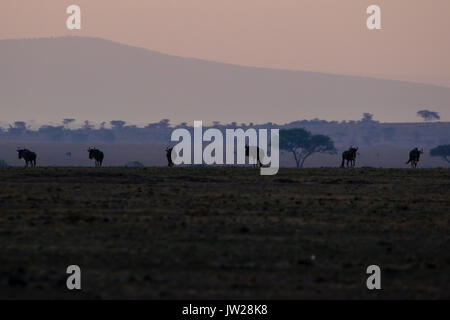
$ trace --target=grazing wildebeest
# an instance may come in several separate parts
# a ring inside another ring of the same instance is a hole
[[[254,166],[259,165],[259,167],[262,167],[261,159],[265,158],[264,157],[264,156],[259,148],[260,147],[254,146],[249,147],[251,146],[246,145],[245,148],[245,156],[250,158],[254,160],[256,159],[256,163],[254,163]]]
[[[347,165],[348,168],[350,163],[351,168],[355,166],[357,152],[359,148],[357,146],[356,148],[352,146],[349,149],[349,150],[343,152],[342,155],[342,160],[341,167],[344,167],[344,162],[347,161],[346,165]]]
[[[409,160],[405,163],[407,164],[411,163],[412,168],[416,168],[418,163],[420,159],[420,156],[423,152],[423,147],[420,151],[417,147],[410,151],[409,156]]]
[[[95,161],[95,167],[101,167],[104,157],[104,153],[98,149],[89,147],[87,151],[89,152],[89,159],[94,159]]]
[[[165,151],[166,151],[166,155],[168,163],[169,168],[170,167],[174,166],[174,164],[172,160],[172,153],[173,147],[169,148],[168,146]]]
[[[18,148],[17,150],[19,159],[24,159],[25,161],[25,167],[28,167],[29,163],[31,167],[35,167],[36,165],[36,157],[37,159],[36,153],[26,149],[22,149]]]

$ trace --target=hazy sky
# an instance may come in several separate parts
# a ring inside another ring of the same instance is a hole
[[[234,0],[68,0],[0,0],[0,39],[15,38],[28,38],[70,35],[95,36],[176,55],[194,57],[243,65],[314,71],[345,74],[370,75],[396,79],[404,79],[450,86],[450,0]],[[66,7],[72,4],[78,4],[82,10],[82,31],[70,31],[66,29]],[[371,4],[379,4],[382,9],[382,30],[370,31],[366,28],[366,7]]]

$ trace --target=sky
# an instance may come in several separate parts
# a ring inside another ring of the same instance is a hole
[[[450,87],[450,43],[449,39],[450,23],[450,0],[275,0],[139,0],[114,1],[104,0],[1,0],[0,5],[0,39],[54,37],[67,35],[97,37],[184,57],[192,57],[240,65],[368,76],[435,84]],[[372,4],[380,5],[382,12],[382,30],[369,31],[366,26],[366,8]],[[82,30],[68,30],[65,23],[67,18],[66,7],[72,4],[80,5],[82,12]]]

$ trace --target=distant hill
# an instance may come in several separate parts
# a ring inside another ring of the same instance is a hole
[[[71,117],[81,120],[101,121],[118,119],[138,123],[153,122],[167,117],[176,123],[184,121],[192,124],[192,120],[258,123],[269,122],[284,123],[299,119],[323,118],[329,120],[359,119],[364,111],[373,113],[378,121],[416,121],[416,111],[425,108],[440,112],[443,121],[450,121],[450,88],[396,81],[306,72],[247,67],[172,56],[95,38],[67,37],[26,40],[0,40],[0,117],[2,121],[25,120],[34,120],[45,123]]]

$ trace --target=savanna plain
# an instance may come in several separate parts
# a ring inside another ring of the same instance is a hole
[[[0,298],[127,299],[198,299],[300,299],[345,299],[450,298],[450,169],[309,168],[305,169],[283,168],[275,176],[261,176],[257,167],[152,167],[132,168],[42,167],[32,168],[0,167]],[[66,268],[70,265],[80,265],[82,277],[82,290],[69,291],[66,286]],[[381,290],[368,290],[366,268],[374,264],[381,267]]]

